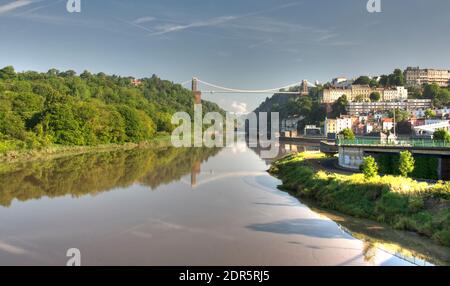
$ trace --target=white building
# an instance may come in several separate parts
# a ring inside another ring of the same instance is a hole
[[[382,127],[383,131],[391,131],[394,127],[394,123],[393,119],[389,118],[383,118],[382,121]]]
[[[444,130],[450,131],[450,121],[446,120],[425,120],[425,124],[420,126],[415,126],[414,129],[415,130],[417,134],[424,134],[433,135],[434,132],[441,129],[446,129]]]
[[[382,95],[383,101],[400,101],[407,100],[408,96],[408,91],[405,87],[401,86],[397,86],[397,87],[390,89],[384,89]]]
[[[320,96],[320,102],[323,103],[333,103],[338,100],[338,99],[344,95],[351,95],[351,90],[342,88],[327,88],[323,90]]]
[[[334,119],[330,119],[326,118],[325,123],[325,135],[332,133],[337,134],[341,132],[345,129],[352,129],[353,123],[352,117],[344,116],[343,117]]]

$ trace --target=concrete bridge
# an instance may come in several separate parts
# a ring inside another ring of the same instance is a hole
[[[342,140],[342,139],[336,142],[339,152],[339,165],[343,167],[358,170],[365,156],[374,155],[381,153],[396,154],[406,150],[410,151],[413,155],[420,156],[425,156],[436,157],[438,160],[438,171],[439,179],[450,180],[450,143],[441,141],[423,140],[392,140],[366,139]]]

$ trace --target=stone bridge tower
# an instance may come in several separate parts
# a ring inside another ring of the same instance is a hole
[[[197,104],[201,104],[201,91],[199,91],[198,86],[198,80],[195,76],[193,79],[192,77],[192,90],[194,97],[194,103]]]

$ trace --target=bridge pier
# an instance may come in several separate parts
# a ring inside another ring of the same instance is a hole
[[[199,91],[198,86],[198,79],[194,77],[193,79],[192,77],[192,90],[194,97],[194,103],[197,104],[201,104],[202,98],[201,91]]]
[[[343,147],[339,147],[339,165],[343,167],[355,170],[359,170],[360,166],[363,162],[364,156],[365,156],[364,152],[361,148]]]

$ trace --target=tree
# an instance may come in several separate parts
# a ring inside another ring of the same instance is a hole
[[[431,109],[427,109],[425,112],[425,117],[429,119],[432,118],[436,117],[436,113],[435,111]]]
[[[343,135],[344,139],[349,140],[354,140],[356,138],[354,133],[351,129],[347,128],[343,130],[338,134]]]
[[[407,88],[408,89],[408,93],[410,97],[410,98],[417,99],[421,99],[423,98],[423,94],[422,87],[418,87],[412,86]]]
[[[380,78],[379,84],[383,87],[387,87],[389,84],[389,76],[387,75],[381,75]]]
[[[406,122],[409,120],[410,116],[409,112],[405,110],[401,109],[395,109],[395,120],[397,123],[400,122]],[[394,111],[389,111],[389,116],[390,118],[394,118]]]
[[[400,152],[399,169],[400,174],[404,177],[405,177],[409,176],[407,175],[413,172],[414,170],[415,161],[412,155],[409,151],[402,151],[404,152]]]
[[[380,93],[378,92],[372,92],[370,95],[370,99],[372,102],[376,102],[380,101],[381,97]]]
[[[336,117],[340,116],[341,114],[345,114],[348,103],[347,96],[345,95],[343,95],[332,105],[333,115]]]
[[[363,162],[360,169],[364,173],[364,177],[367,179],[373,178],[374,177],[378,175],[378,166],[375,160],[372,156],[368,156],[363,159]]]
[[[16,74],[14,68],[11,66],[7,66],[0,70],[0,79],[10,79],[15,78]]]
[[[380,86],[379,82],[375,79],[371,79],[369,83],[369,86],[372,88],[376,88]]]
[[[361,85],[370,85],[371,81],[371,79],[367,76],[361,76],[355,80],[354,83],[354,84]]]
[[[449,132],[444,129],[438,129],[440,130],[436,130],[433,135],[433,140],[437,140],[442,141],[449,143],[450,143],[450,136]]]
[[[389,74],[389,79],[388,79],[390,87],[391,86],[404,86],[405,84],[405,78],[403,73],[401,69],[395,69],[393,73],[390,76]]]
[[[137,143],[149,139],[155,133],[156,129],[155,125],[151,119],[143,112],[130,107],[125,105],[117,106],[117,109],[124,119],[125,121],[125,128],[127,139],[128,141]]]
[[[424,85],[423,92],[423,97],[432,100],[435,107],[443,107],[447,105],[450,101],[450,92],[448,89],[439,87],[437,84],[433,83],[434,84],[428,84]]]

